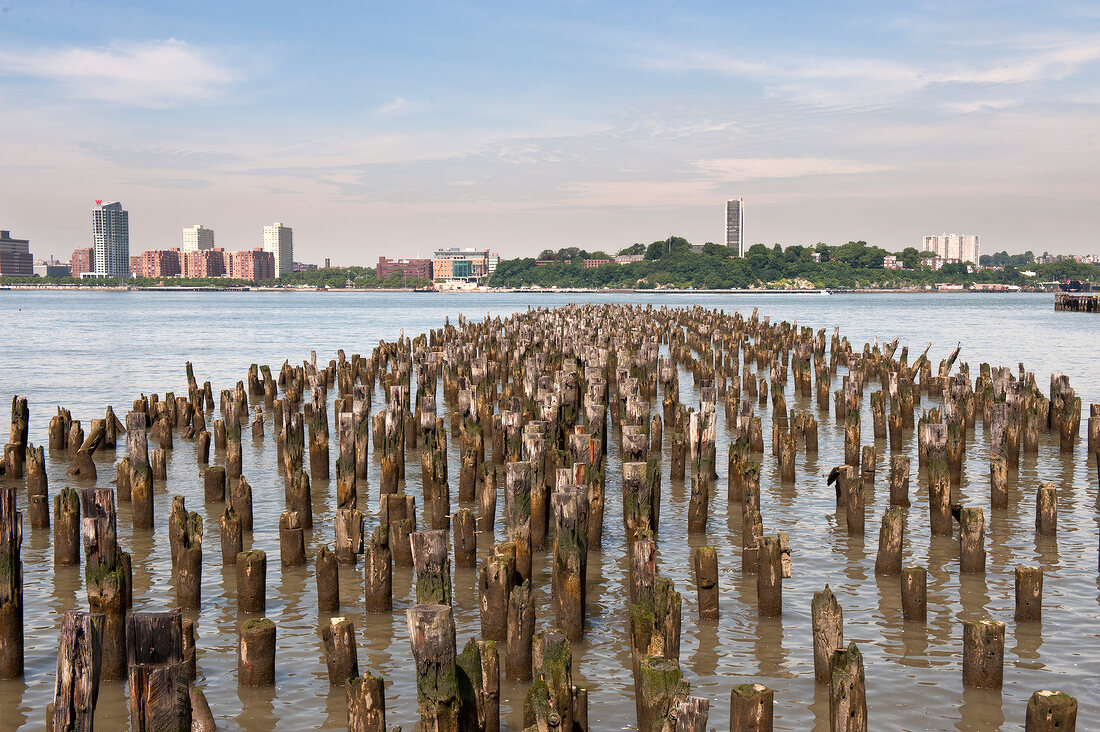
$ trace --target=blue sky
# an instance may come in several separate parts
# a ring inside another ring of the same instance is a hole
[[[410,256],[441,246],[489,246],[508,258],[566,245],[610,251],[677,233],[695,242],[722,241],[724,199],[745,198],[747,240],[787,245],[864,239],[892,250],[915,244],[925,233],[980,233],[985,251],[1099,252],[1100,7],[1093,3],[884,3],[606,3],[586,2],[434,3],[122,2],[68,3],[0,0],[0,226],[31,240],[34,253],[62,255],[88,243],[93,199],[121,200],[130,212],[132,252],[179,245],[180,228],[198,222],[215,229],[217,244],[230,250],[258,246],[263,224],[281,220],[295,229],[296,260],[371,265],[380,254]]]

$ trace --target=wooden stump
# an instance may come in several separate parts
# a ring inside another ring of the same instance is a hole
[[[0,490],[0,679],[10,679],[24,676],[24,617],[23,568],[21,558],[22,530],[22,513],[17,510],[15,486],[2,486]],[[17,403],[13,401],[13,418]],[[12,431],[18,427],[13,422]],[[24,399],[21,406],[27,407]]]
[[[127,619],[126,634],[128,654],[129,704],[131,729],[136,731],[171,730],[190,730],[192,721],[188,671],[183,659],[182,613],[179,609],[166,612],[144,612],[131,614]]]
[[[1075,732],[1078,704],[1075,698],[1061,692],[1045,690],[1041,690],[1033,693],[1028,702],[1025,721],[1025,732]]]
[[[101,674],[101,650],[104,618],[102,614],[71,610],[63,614],[59,641],[53,701],[53,723],[48,732],[92,732]]]
[[[730,732],[772,732],[773,722],[774,691],[759,683],[746,683],[734,686],[731,691],[730,712]]]
[[[363,677],[349,678],[346,684],[347,704],[347,732],[386,732],[384,683],[382,679],[367,672]]]
[[[337,617],[322,625],[322,638],[330,686],[344,686],[348,681],[359,676],[356,639],[352,622],[348,618]]]
[[[696,547],[693,553],[693,567],[697,587],[699,618],[715,619],[719,618],[719,596],[717,550],[711,546]]]
[[[839,649],[833,652],[830,662],[830,729],[834,732],[866,732],[868,728],[864,668],[862,656],[855,643],[850,643],[847,649]]]
[[[973,620],[964,623],[963,642],[963,686],[987,689],[1001,689],[1003,681],[1003,666],[1005,627],[1004,622],[993,620]]]
[[[273,686],[275,681],[276,635],[276,625],[267,618],[248,620],[241,628],[239,639],[238,666],[238,679],[241,686]]]
[[[901,588],[903,619],[924,622],[927,614],[927,570],[922,567],[907,567],[901,571]]]
[[[1036,622],[1041,621],[1042,613],[1042,599],[1044,574],[1041,567],[1027,566],[1017,566],[1015,570],[1015,607],[1014,618],[1015,622]]]
[[[986,559],[986,552],[984,544],[985,534],[985,524],[983,511],[981,507],[966,506],[960,509],[960,571],[964,573],[981,573],[985,571]]]
[[[266,554],[261,550],[251,550],[238,554],[236,561],[236,588],[237,608],[239,613],[264,613],[266,609]]]
[[[811,605],[811,612],[815,677],[818,682],[829,683],[831,679],[831,663],[833,652],[843,648],[843,614],[841,606],[827,584],[823,591],[814,593]]]
[[[392,556],[389,544],[389,532],[387,526],[381,525],[374,530],[366,553],[365,570],[365,579],[366,591],[365,608],[368,613],[387,613],[392,611]]]
[[[901,571],[905,515],[901,507],[896,505],[890,507],[883,515],[880,529],[878,551],[876,559],[875,570],[876,575],[894,576]]]

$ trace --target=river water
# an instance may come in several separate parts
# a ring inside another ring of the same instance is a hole
[[[783,618],[757,618],[755,577],[741,574],[739,511],[725,512],[726,435],[719,415],[717,494],[707,536],[686,536],[688,490],[668,477],[667,443],[658,564],[683,595],[682,667],[694,694],[711,699],[710,728],[727,729],[730,688],[745,681],[759,681],[775,689],[775,729],[828,730],[828,689],[814,681],[810,616],[811,595],[828,582],[843,606],[845,640],[857,642],[864,656],[871,730],[1021,729],[1028,697],[1039,688],[1061,689],[1080,700],[1079,729],[1100,729],[1100,641],[1096,467],[1082,445],[1068,458],[1043,433],[1038,456],[1025,456],[1010,476],[1010,509],[988,509],[988,441],[980,422],[964,465],[963,501],[986,508],[989,561],[984,575],[959,576],[957,539],[929,537],[925,486],[916,469],[916,439],[907,431],[904,448],[913,456],[912,507],[902,561],[929,567],[928,622],[902,622],[897,578],[874,577],[877,526],[886,507],[887,444],[880,440],[878,493],[868,502],[867,537],[849,538],[823,474],[843,460],[843,428],[820,415],[820,454],[798,453],[796,482],[782,484],[774,458],[765,454],[761,484],[765,532],[788,531],[793,549],[793,577],[784,581]],[[1100,401],[1100,320],[1094,315],[1054,312],[1051,295],[808,295],[633,294],[193,293],[0,291],[0,397],[5,405],[15,393],[30,399],[32,443],[46,444],[48,419],[61,404],[87,427],[110,403],[121,416],[140,393],[186,393],[185,360],[218,391],[244,379],[249,364],[299,364],[315,350],[322,365],[339,349],[368,355],[379,340],[419,334],[463,313],[469,319],[573,302],[644,302],[675,307],[695,305],[762,314],[816,328],[839,326],[858,349],[865,340],[900,338],[913,359],[930,342],[933,365],[962,342],[961,362],[1027,366],[1045,391],[1051,371],[1065,371],[1085,406]],[[260,690],[237,688],[235,573],[220,567],[218,525],[222,505],[205,506],[193,441],[176,438],[166,485],[155,488],[156,531],[133,534],[129,503],[118,504],[119,543],[133,554],[134,610],[164,610],[175,604],[166,526],[171,494],[181,494],[205,522],[202,610],[196,613],[198,677],[222,730],[338,729],[344,726],[344,690],[328,688],[312,566],[284,569],[278,563],[278,517],[284,506],[270,414],[265,441],[256,445],[244,429],[244,473],[253,487],[256,530],[244,544],[268,552],[268,615],[278,626],[276,687]],[[574,681],[588,687],[592,730],[633,729],[634,704],[625,616],[625,540],[621,518],[621,462],[614,439],[609,446],[604,550],[589,553],[586,639],[574,648]],[[0,729],[41,730],[52,693],[60,617],[64,610],[87,607],[82,567],[53,568],[51,536],[26,525],[23,547],[27,671],[21,680],[0,681]],[[340,569],[342,613],[355,622],[361,667],[385,678],[388,722],[416,728],[415,676],[404,611],[415,603],[411,571],[395,567],[393,616],[369,616],[362,610],[362,563]],[[962,622],[986,615],[1007,621],[1004,688],[997,692],[963,689],[961,675]],[[719,548],[720,620],[699,621],[690,569],[690,549],[706,542]],[[1014,567],[1040,563],[1046,570],[1042,624],[1016,625],[1012,620]],[[458,648],[479,632],[475,571],[453,574]],[[336,485],[314,480],[314,529],[306,535],[309,556],[331,539]],[[1058,485],[1058,537],[1037,542],[1033,524],[1036,487],[1045,480]],[[100,729],[126,729],[125,683],[103,682],[96,719]],[[520,729],[525,686],[501,680],[502,729]],[[537,630],[551,623],[549,557],[536,556]],[[368,535],[378,523],[378,462],[373,456],[366,509]],[[47,458],[50,496],[66,485],[66,456]],[[418,451],[409,454],[408,492],[420,496]],[[113,478],[115,454],[96,455],[101,484]],[[681,374],[681,400],[698,405],[689,374]],[[457,446],[452,439],[449,475],[457,492]],[[813,407],[788,388],[788,406]],[[771,434],[770,409],[760,409],[766,436]],[[488,551],[493,538],[482,535],[479,556]]]

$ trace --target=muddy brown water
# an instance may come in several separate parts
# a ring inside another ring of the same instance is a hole
[[[915,436],[907,430],[904,447],[914,462],[903,562],[929,567],[927,624],[902,622],[897,578],[874,577],[879,520],[887,505],[888,444],[878,440],[879,474],[864,537],[849,537],[822,474],[843,461],[843,428],[820,414],[820,453],[798,453],[796,480],[784,484],[771,454],[764,456],[761,499],[766,532],[788,531],[793,549],[793,577],[784,581],[783,618],[757,618],[755,577],[740,572],[740,516],[725,502],[725,420],[718,416],[719,475],[707,536],[686,536],[688,487],[668,478],[667,441],[658,564],[683,595],[682,667],[694,694],[711,699],[710,728],[727,729],[730,687],[754,679],[775,689],[776,729],[828,729],[828,693],[813,677],[810,598],[828,582],[843,606],[845,639],[857,641],[865,658],[871,729],[938,730],[1020,729],[1031,692],[1056,687],[1080,699],[1079,729],[1100,729],[1100,633],[1096,467],[1082,445],[1069,457],[1044,433],[1039,452],[1010,473],[1010,508],[992,512],[988,500],[988,436],[978,422],[960,488],[964,501],[986,509],[988,564],[984,575],[958,574],[958,538],[929,537],[924,479],[917,477]],[[45,444],[48,419],[60,403],[86,426],[110,404],[122,415],[139,392],[187,394],[183,362],[193,360],[198,380],[210,380],[216,392],[244,379],[249,363],[301,363],[314,348],[323,364],[340,348],[367,355],[379,340],[418,334],[462,313],[473,318],[574,301],[639,301],[643,296],[516,294],[502,295],[12,292],[0,292],[0,313],[9,327],[0,347],[0,391],[6,428],[7,399],[21,393],[31,400],[31,442]],[[327,686],[312,567],[280,568],[277,523],[284,504],[269,414],[264,442],[255,444],[244,429],[244,473],[254,488],[255,531],[244,545],[268,551],[268,612],[278,626],[276,687],[269,689],[237,688],[235,574],[220,567],[218,524],[223,505],[205,505],[193,442],[177,438],[168,462],[168,484],[155,487],[156,531],[133,533],[129,503],[118,504],[119,542],[133,554],[134,610],[166,610],[175,600],[166,527],[171,494],[181,494],[205,524],[202,610],[196,613],[199,681],[223,730],[339,729],[344,726],[344,691]],[[761,313],[816,328],[837,326],[855,343],[899,336],[915,355],[931,340],[934,364],[962,340],[961,362],[1015,366],[1021,360],[1045,390],[1051,371],[1064,370],[1084,403],[1100,401],[1100,321],[1088,314],[1054,313],[1050,296],[1009,295],[747,296],[654,294],[643,301],[672,306],[694,305]],[[586,639],[574,648],[574,682],[588,686],[592,730],[633,729],[635,714],[624,606],[626,570],[618,444],[609,443],[604,548],[589,555]],[[23,547],[27,673],[21,680],[0,681],[0,730],[42,730],[45,707],[52,697],[57,635],[63,610],[87,607],[81,567],[53,568],[50,535],[26,527]],[[342,612],[355,622],[361,667],[385,678],[388,722],[416,727],[415,676],[404,611],[415,603],[411,569],[394,568],[394,614],[374,617],[362,611],[362,563],[340,569]],[[995,692],[963,689],[961,677],[962,622],[987,615],[1007,621],[1004,688]],[[699,621],[690,570],[691,549],[706,542],[719,548],[720,620]],[[1046,570],[1042,624],[1012,622],[1014,567],[1040,563]],[[454,571],[455,620],[459,645],[479,632],[475,570]],[[336,482],[312,482],[315,528],[306,534],[309,555],[332,538]],[[1035,491],[1042,480],[1058,485],[1058,537],[1039,540],[1034,535]],[[103,682],[96,719],[99,729],[126,729],[125,683]],[[537,629],[551,623],[549,555],[536,556]],[[520,729],[524,686],[501,680],[502,728]],[[373,455],[366,508],[368,533],[378,522],[378,461]],[[50,497],[65,485],[66,455],[47,457]],[[96,455],[101,484],[112,479],[121,448]],[[408,454],[408,491],[419,497],[419,450]],[[681,373],[681,400],[698,405],[689,374]],[[449,473],[455,491],[458,446],[451,444]],[[813,407],[788,389],[788,407]],[[765,436],[770,435],[770,409],[761,409]],[[481,535],[478,548],[483,556],[493,538]],[[869,434],[870,412],[865,401],[864,432]]]

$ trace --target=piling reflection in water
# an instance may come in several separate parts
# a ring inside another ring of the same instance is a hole
[[[757,618],[757,576],[743,574],[737,556],[741,547],[741,507],[731,505],[725,521],[712,514],[705,535],[686,537],[692,474],[690,455],[684,480],[672,480],[668,474],[674,431],[666,421],[661,464],[665,467],[657,566],[683,596],[680,665],[694,695],[710,698],[710,726],[725,727],[731,686],[758,678],[775,690],[776,728],[801,729],[828,726],[829,698],[814,682],[808,599],[829,580],[845,612],[845,639],[856,641],[865,660],[871,726],[995,729],[1004,721],[1017,723],[1033,690],[1053,686],[1085,699],[1087,678],[1097,671],[1077,664],[1097,642],[1096,635],[1062,631],[1067,618],[1095,618],[1096,527],[1088,508],[1095,500],[1095,467],[1081,452],[1061,453],[1061,435],[1040,433],[1037,454],[1024,453],[1008,470],[1006,509],[992,509],[988,502],[988,430],[980,416],[967,441],[961,473],[952,477],[952,500],[985,507],[987,564],[984,574],[959,575],[959,539],[928,536],[928,473],[913,465],[902,561],[929,569],[928,622],[923,624],[902,621],[898,583],[874,576],[875,532],[888,503],[885,476],[891,451],[887,439],[872,436],[870,404],[863,398],[863,443],[874,443],[880,474],[877,487],[865,495],[867,538],[848,533],[845,506],[837,506],[820,473],[844,459],[844,425],[821,418],[821,455],[796,450],[794,480],[784,480],[773,454],[752,454],[762,464],[760,499],[765,535],[788,532],[794,549],[792,578],[783,581],[782,619]],[[167,480],[153,485],[154,530],[134,532],[131,506],[118,502],[119,543],[133,555],[134,610],[162,610],[174,603],[176,581],[167,552],[167,508],[174,493],[200,509],[206,532],[200,610],[184,612],[196,621],[199,681],[223,727],[260,730],[277,726],[341,727],[343,697],[330,692],[318,629],[329,618],[317,610],[313,567],[268,566],[266,615],[279,625],[275,689],[236,689],[237,629],[249,618],[236,615],[236,580],[216,571],[223,503],[203,507],[202,477],[196,471],[196,440],[177,439],[166,460]],[[587,687],[591,729],[627,726],[634,718],[632,661],[623,597],[629,576],[621,491],[621,454],[615,430],[609,427],[603,548],[589,552],[585,636],[573,649],[573,682]],[[27,711],[21,725],[36,728],[51,689],[59,613],[84,602],[83,567],[53,570],[52,547],[28,526],[22,554],[29,617],[26,682],[0,682],[0,702]],[[340,566],[341,614],[351,619],[361,644],[360,667],[385,677],[388,721],[411,726],[417,715],[415,672],[404,615],[415,603],[416,579],[410,567],[393,567],[393,614],[368,616],[363,610],[362,559],[358,567]],[[263,548],[272,556],[279,542],[278,519],[285,507],[283,477],[277,470],[273,409],[264,409],[266,441],[244,441],[243,473],[256,488],[255,531],[244,536],[244,549]],[[1003,689],[996,694],[961,686],[962,622],[989,615],[1009,623]],[[1012,623],[1014,569],[1023,563],[1043,566],[1048,577],[1043,604],[1050,617],[1037,629]],[[718,546],[720,617],[716,624],[698,623],[690,550],[706,544]],[[336,494],[336,478],[312,478],[310,499],[315,527],[304,534],[307,557],[332,540]],[[480,631],[475,572],[454,571],[454,621],[459,650]],[[548,551],[531,556],[538,631],[550,626],[552,560]],[[1057,485],[1058,534],[1044,538],[1034,532],[1038,485],[1046,480]],[[124,686],[104,681],[96,720],[104,727],[126,725]],[[528,685],[501,680],[502,728],[519,729]],[[372,453],[359,504],[366,514],[367,536],[378,523],[379,452]],[[419,483],[420,447],[406,448],[404,490],[417,497],[419,520],[428,526]],[[65,484],[69,455],[50,452],[47,468],[51,498]],[[87,422],[106,405],[82,394],[56,397]],[[678,374],[681,402],[698,406],[700,394],[690,371],[681,365]],[[461,473],[459,436],[450,431],[447,474],[453,487]],[[786,409],[816,412],[813,396],[788,385]],[[31,396],[32,442],[43,441],[45,404]],[[115,474],[113,454],[98,451],[93,455],[101,486]],[[732,436],[727,420],[717,419],[715,440],[721,455]],[[247,364],[210,378],[217,387],[234,385]],[[902,431],[902,451],[916,456],[916,427]],[[757,407],[764,435],[772,435],[773,410]],[[493,536],[477,535],[479,562],[492,551]],[[983,354],[963,342],[973,378]],[[709,485],[709,514],[726,510],[726,505]],[[131,384],[132,390],[179,382],[171,379]],[[941,402],[925,392],[916,414]],[[896,708],[894,699],[920,699],[919,708]],[[447,425],[454,406],[441,398],[440,411]],[[504,540],[504,511],[498,508],[497,541]],[[387,399],[378,386],[372,395],[377,410]],[[225,445],[211,455],[211,463],[225,463]],[[1085,705],[1080,714],[1085,726],[1096,712]],[[835,391],[846,369],[841,365],[832,385]],[[275,362],[290,351],[259,356]],[[327,407],[335,415],[335,387]],[[219,412],[206,411],[208,424]]]

